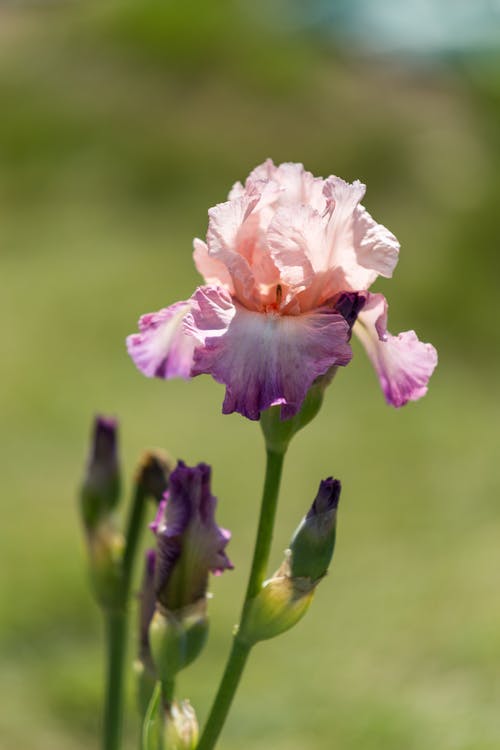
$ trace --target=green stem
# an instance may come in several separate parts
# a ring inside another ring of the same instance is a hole
[[[106,628],[107,666],[103,738],[103,750],[119,750],[121,743],[123,716],[125,663],[127,640],[128,605],[132,582],[133,568],[145,515],[145,505],[146,495],[140,481],[136,486],[127,526],[124,554],[121,567],[120,585],[117,608],[104,611]]]
[[[240,629],[244,624],[249,601],[258,593],[265,578],[272,540],[281,477],[285,453],[267,450],[266,473],[258,528],[252,564],[240,621]],[[251,647],[236,634],[223,676],[208,719],[196,750],[213,750],[226,719],[245,666]]]
[[[104,612],[106,632],[107,659],[106,691],[104,717],[103,740],[103,750],[119,750],[121,743],[123,712],[123,684],[124,660],[127,632],[127,614],[125,610],[116,610]]]
[[[128,602],[132,581],[133,567],[143,525],[145,516],[147,494],[139,481],[135,487],[134,496],[127,525],[125,547],[122,566],[123,586],[123,594],[124,602]]]

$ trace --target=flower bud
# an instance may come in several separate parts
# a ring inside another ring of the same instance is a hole
[[[122,582],[122,569],[121,565],[124,546],[124,539],[122,534],[116,529],[111,521],[104,521],[87,533],[87,544],[89,556],[90,577],[96,598],[100,605],[107,610],[123,607]]]
[[[181,610],[174,612],[158,608],[154,615],[149,628],[149,639],[152,656],[158,678],[164,683],[170,683],[177,673],[191,663],[200,653],[206,641],[208,633],[208,621],[206,615],[206,600],[200,600],[197,604],[188,606]]]
[[[165,730],[164,743],[165,750],[195,750],[198,740],[198,725],[195,713],[188,699],[179,703],[175,700],[167,711]]]
[[[169,488],[160,504],[156,518],[151,527],[157,538],[157,548],[154,566],[154,587],[156,599],[156,610],[152,618],[147,635],[157,676],[164,683],[171,682],[176,673],[196,658],[204,645],[208,633],[207,604],[207,592],[209,572],[217,574],[233,567],[225,552],[225,548],[230,538],[230,532],[217,526],[214,515],[217,501],[210,491],[210,466],[203,464],[190,468],[180,461],[170,476]],[[150,604],[149,610],[144,613],[145,620],[151,616]]]
[[[321,481],[317,495],[309,511],[295,532],[290,545],[290,569],[292,578],[306,577],[315,582],[325,575],[333,555],[336,531],[336,518],[341,488],[339,481],[330,477],[325,480]]]
[[[336,515],[341,487],[339,481],[330,477],[321,482],[317,495],[309,511],[294,534],[289,548],[286,552],[283,564],[270,580],[265,581],[259,593],[248,602],[237,637],[249,645],[279,635],[294,626],[304,615],[312,600],[316,586],[326,573],[334,551],[336,524]]]
[[[117,449],[117,423],[113,419],[97,416],[94,422],[90,453],[86,470],[80,493],[82,517],[87,531],[95,528],[100,520],[110,515],[118,503],[120,494],[120,476]]]
[[[162,499],[164,494],[168,488],[169,477],[172,470],[172,460],[165,451],[157,450],[151,450],[144,453],[140,461],[137,472],[136,480],[136,484],[140,484],[143,489],[145,495],[154,498],[159,504]]]
[[[217,501],[210,491],[210,467],[204,463],[190,469],[181,460],[170,476],[169,490],[160,505],[157,517],[151,527],[156,534],[158,552],[156,578],[157,600],[166,611],[175,612],[195,604],[206,597],[209,572],[217,574],[233,567],[224,550],[230,538],[230,532],[217,526],[214,516]]]
[[[312,600],[314,592],[314,586],[308,578],[291,578],[288,559],[285,559],[283,565],[271,579],[265,581],[259,593],[248,603],[241,627],[238,632],[238,638],[250,645],[262,640],[270,639],[286,631],[295,625],[304,615]]]

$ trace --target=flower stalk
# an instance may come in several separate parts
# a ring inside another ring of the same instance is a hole
[[[252,564],[242,611],[239,631],[235,634],[231,650],[222,679],[206,724],[198,745],[198,750],[212,750],[215,746],[226,719],[246,664],[252,645],[238,635],[244,628],[251,600],[258,594],[265,577],[271,546],[283,466],[286,450],[286,445],[281,452],[266,450],[266,471],[257,533]]]

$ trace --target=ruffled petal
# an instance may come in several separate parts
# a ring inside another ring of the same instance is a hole
[[[236,296],[242,300],[251,301],[255,282],[251,267],[247,259],[238,250],[241,229],[244,223],[256,206],[261,196],[256,192],[251,195],[246,195],[231,201],[219,204],[209,210],[209,224],[207,234],[208,255],[225,266],[231,279]]]
[[[394,336],[387,332],[387,303],[382,294],[369,294],[363,310],[359,314],[354,330],[362,342],[377,373],[387,403],[396,407],[401,407],[409,401],[417,400],[426,394],[429,380],[437,364],[437,352],[431,344],[420,342],[414,331],[407,331]]]
[[[193,244],[194,249],[193,256],[196,268],[207,284],[224,286],[230,293],[234,293],[234,286],[230,275],[226,266],[219,260],[210,256],[205,242],[195,237]]]
[[[324,180],[320,177],[315,177],[299,163],[286,162],[276,166],[271,159],[267,159],[264,163],[260,164],[250,173],[243,186],[241,182],[234,183],[229,195],[229,200],[233,200],[245,194],[250,194],[257,186],[263,193],[264,200],[260,199],[258,209],[261,210],[263,202],[274,202],[275,208],[279,206],[308,204],[321,213],[325,207],[325,197],[323,193]],[[272,185],[272,190],[267,189]]]
[[[193,326],[193,332],[204,345],[197,347],[192,373],[196,375],[204,373],[211,374],[216,381],[226,385],[223,413],[236,411],[253,420],[259,419],[261,411],[278,404],[282,405],[281,415],[284,420],[297,413],[313,381],[334,365],[347,365],[351,358],[351,350],[348,343],[349,325],[343,317],[333,309],[324,307],[310,313],[284,316],[253,312],[233,302],[224,289],[204,288],[194,295],[197,304],[193,308],[188,325]],[[220,326],[214,327],[214,320],[218,318]]]
[[[176,303],[157,312],[144,315],[139,320],[139,333],[128,336],[127,341],[128,352],[138,369],[148,377],[157,377],[165,379],[176,377],[189,378],[191,374],[191,370],[196,342],[184,329],[184,320],[191,308],[191,301],[185,301]]]
[[[325,240],[324,225],[318,212],[309,206],[303,205],[283,206],[277,210],[268,228],[266,238],[270,253],[273,260],[280,272],[280,280],[286,284],[294,294],[307,288],[313,281],[315,273],[310,256],[310,248],[325,248]]]
[[[325,269],[329,268],[329,284],[331,288],[354,290],[368,289],[378,276],[391,276],[398,259],[399,244],[396,238],[382,225],[376,223],[370,215],[359,203],[365,192],[365,186],[358,181],[350,184],[337,177],[332,176],[325,181],[324,192],[328,202],[329,223],[327,233],[329,251],[322,256]],[[320,256],[316,263],[322,261]]]
[[[363,206],[358,205],[354,213],[353,240],[358,263],[367,269],[371,269],[383,277],[390,278],[398,261],[400,245],[397,239],[385,226],[377,223]]]

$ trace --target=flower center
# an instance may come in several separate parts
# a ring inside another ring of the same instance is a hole
[[[278,313],[281,307],[283,295],[282,284],[277,284],[275,292],[275,301],[265,305],[265,313]]]

